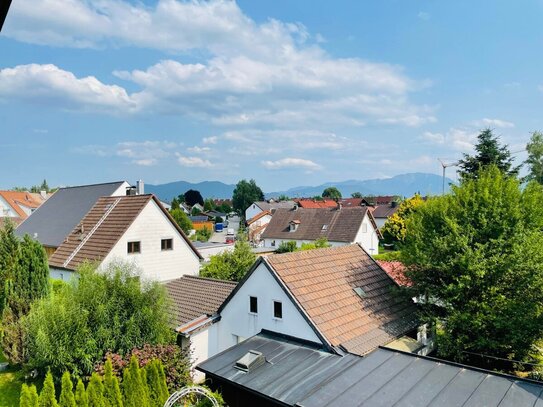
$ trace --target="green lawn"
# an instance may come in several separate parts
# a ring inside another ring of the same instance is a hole
[[[24,374],[17,368],[10,368],[6,371],[0,373],[0,407],[9,407],[18,406],[21,386],[24,381]],[[0,353],[0,363],[5,361],[5,358]]]

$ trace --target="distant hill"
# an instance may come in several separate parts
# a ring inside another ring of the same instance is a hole
[[[348,197],[355,192],[360,192],[364,195],[397,195],[409,197],[418,192],[424,195],[434,195],[442,193],[442,177],[436,174],[422,173],[409,173],[383,179],[359,180],[351,180],[339,182],[330,182],[315,186],[301,186],[282,191],[266,193],[266,198],[273,198],[283,194],[292,197],[310,197],[321,194],[324,189],[330,186],[338,187],[344,197]],[[157,185],[145,184],[145,192],[153,193],[163,200],[169,202],[176,196],[190,189],[198,190],[204,198],[231,198],[236,185],[228,184],[217,181],[208,181],[197,183],[192,183],[184,181],[179,181],[170,183]],[[451,179],[446,178],[446,189],[448,190]]]
[[[235,185],[226,184],[218,181],[206,181],[198,183],[192,183],[184,181],[178,181],[170,183],[157,185],[147,184],[145,186],[145,192],[154,194],[162,200],[169,202],[175,197],[186,192],[187,190],[191,189],[198,190],[202,195],[204,199],[209,198],[231,198],[235,187]]]
[[[365,180],[351,180],[339,182],[330,182],[322,184],[318,186],[304,186],[292,188],[285,191],[272,192],[265,194],[267,198],[277,197],[282,194],[292,197],[309,197],[320,195],[325,188],[332,186],[337,187],[344,197],[350,197],[352,193],[359,192],[365,195],[397,195],[409,197],[418,192],[422,195],[434,195],[442,193],[442,184],[443,180],[442,176],[426,173],[410,173],[395,176],[390,178]],[[449,184],[454,182],[450,179],[446,177],[446,190],[449,190]]]

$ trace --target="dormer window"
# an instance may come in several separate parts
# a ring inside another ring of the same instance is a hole
[[[324,226],[323,224],[321,230],[324,231],[328,230],[328,224],[324,224]]]
[[[298,227],[300,223],[300,221],[298,220],[294,220],[289,223],[289,232],[293,232],[297,231]]]

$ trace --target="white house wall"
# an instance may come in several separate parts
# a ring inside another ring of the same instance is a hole
[[[0,217],[17,217],[19,216],[7,202],[0,195]]]
[[[389,218],[375,218],[375,221],[377,225],[378,229],[381,229],[384,225],[388,219]]]
[[[367,214],[366,214],[362,222],[359,230],[355,238],[355,243],[359,243],[369,254],[373,255],[378,254],[379,246],[379,240],[375,229]]]
[[[183,275],[198,275],[199,269],[199,259],[167,217],[152,199],[142,211],[106,257],[102,263],[102,267],[112,260],[120,260],[132,262],[142,270],[142,276],[159,281],[166,281],[181,277]],[[127,254],[127,243],[134,241],[141,241],[141,254]],[[173,250],[161,251],[161,239],[173,238]]]
[[[279,247],[280,243],[286,242],[295,241],[297,245],[297,247],[301,247],[303,245],[301,244],[313,243],[316,241],[312,240],[307,240],[285,239],[275,239],[267,238],[265,239],[264,240],[264,247],[275,248]],[[344,246],[349,244],[351,243],[345,242],[328,241],[328,245],[329,244],[333,247],[337,247]],[[271,244],[275,241],[275,245]]]
[[[127,187],[130,187],[130,185],[128,182],[124,181],[119,188],[118,188],[109,196],[125,196]]]
[[[202,362],[217,353],[216,350],[218,348],[217,341],[217,324],[214,324],[191,335],[190,336],[191,364],[191,375],[194,381],[198,383],[203,381],[205,378],[204,374],[194,369],[197,364]]]
[[[245,214],[245,219],[248,220],[259,214],[262,210],[259,206],[254,203],[253,203],[246,209]]]
[[[262,262],[221,311],[221,319],[217,324],[217,347],[209,357],[234,345],[241,340],[249,338],[264,329],[319,343],[321,342],[311,327]],[[281,301],[283,318],[280,320],[273,317],[273,301]],[[254,296],[258,298],[258,314],[250,314],[249,309],[249,296]]]

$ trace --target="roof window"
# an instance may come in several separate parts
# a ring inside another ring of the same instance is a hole
[[[245,355],[235,362],[235,368],[248,373],[254,370],[266,362],[264,355],[260,352],[253,350],[249,350]]]
[[[366,298],[367,296],[366,292],[360,287],[357,287],[353,288],[354,292],[361,298]]]

